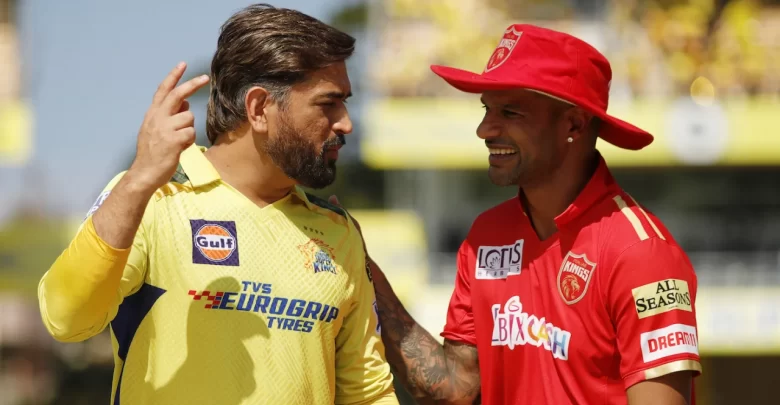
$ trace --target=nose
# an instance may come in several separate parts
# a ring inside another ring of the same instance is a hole
[[[333,131],[338,134],[342,134],[346,135],[351,133],[353,129],[353,125],[352,121],[348,112],[344,108],[344,112],[340,118],[333,126]]]
[[[478,137],[484,140],[488,140],[496,138],[500,135],[501,131],[499,125],[493,122],[486,117],[485,116],[477,128],[476,132]]]

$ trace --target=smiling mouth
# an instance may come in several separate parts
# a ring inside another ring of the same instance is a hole
[[[513,149],[507,148],[488,148],[489,150],[490,155],[513,155],[517,153],[517,151]]]

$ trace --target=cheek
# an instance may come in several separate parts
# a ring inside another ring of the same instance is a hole
[[[290,112],[287,121],[289,128],[295,132],[298,136],[311,141],[317,141],[321,136],[322,128],[327,126],[327,119],[318,108],[308,108],[306,109],[300,109],[296,112]]]
[[[534,154],[535,149],[535,145],[532,139],[532,135],[528,131],[528,129],[516,124],[514,125],[507,125],[504,130],[507,136],[515,145],[519,149],[521,154],[526,155]]]
[[[334,121],[331,118],[327,111],[320,108],[318,108],[307,116],[305,124],[302,128],[308,138],[314,141],[319,141],[323,142],[329,138]]]

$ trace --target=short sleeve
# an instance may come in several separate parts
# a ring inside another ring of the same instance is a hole
[[[386,361],[377,312],[375,293],[362,242],[359,237],[351,239],[355,245],[353,258],[348,264],[355,284],[353,309],[346,316],[336,340],[336,391],[335,404],[397,404],[393,386],[393,379],[389,365]],[[358,233],[350,222],[350,232]]]
[[[449,340],[468,343],[475,346],[477,342],[476,338],[471,298],[471,291],[470,286],[474,269],[469,264],[473,264],[469,257],[472,256],[471,251],[471,247],[466,240],[460,246],[457,257],[457,272],[454,291],[451,297],[448,309],[446,323],[441,336]]]
[[[642,381],[660,377],[675,372],[689,370],[697,374],[701,372],[695,306],[697,282],[691,263],[681,248],[674,243],[656,237],[644,240],[629,247],[618,256],[610,274],[606,291],[608,309],[615,329],[620,357],[620,371],[626,388]]]

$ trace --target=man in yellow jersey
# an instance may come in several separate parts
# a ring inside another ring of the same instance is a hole
[[[322,188],[333,182],[338,151],[352,127],[345,103],[351,92],[345,62],[354,51],[354,38],[297,11],[256,4],[237,13],[223,25],[212,64],[206,133],[213,146],[207,150],[195,145],[194,117],[185,99],[210,82],[205,75],[178,85],[186,66],[179,64],[159,86],[139,132],[136,158],[129,169],[114,178],[99,197],[73,241],[43,277],[38,291],[43,323],[58,341],[84,341],[110,326],[116,363],[111,404],[397,404],[375,310],[375,298],[360,234],[343,210],[304,192],[300,187]]]

